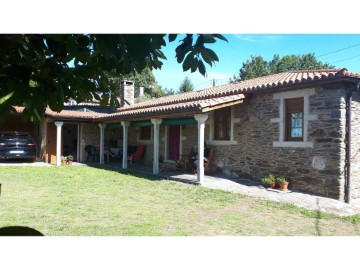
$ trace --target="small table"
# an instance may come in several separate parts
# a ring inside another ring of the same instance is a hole
[[[124,149],[120,148],[110,148],[110,151],[115,154],[116,157],[120,157],[120,152],[122,156],[122,150]]]

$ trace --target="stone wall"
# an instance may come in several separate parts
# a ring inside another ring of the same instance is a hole
[[[317,114],[317,120],[309,121],[308,126],[308,141],[313,143],[313,147],[274,147],[272,143],[279,140],[279,123],[270,122],[272,118],[278,118],[280,101],[272,98],[274,93],[255,94],[244,103],[235,106],[234,117],[241,120],[234,124],[234,139],[238,143],[234,145],[214,146],[215,152],[213,170],[227,171],[234,175],[246,177],[258,180],[270,172],[274,172],[289,178],[290,182],[289,187],[293,190],[306,191],[333,198],[340,199],[344,198],[345,134],[345,90],[341,88],[333,89],[324,89],[319,87],[315,89],[315,95],[309,96],[309,114]]]
[[[360,93],[354,92],[353,96],[352,109],[352,134],[351,155],[351,195],[352,199],[360,198]]]
[[[87,158],[87,154],[85,150],[86,145],[92,145],[96,146],[99,144],[100,140],[100,129],[98,125],[99,124],[90,123],[92,124],[87,124],[83,123],[85,124],[81,124],[81,135],[80,148],[81,146],[80,154],[81,152],[80,161],[85,162]]]

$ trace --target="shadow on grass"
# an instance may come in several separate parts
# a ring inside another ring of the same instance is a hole
[[[152,170],[151,172],[145,169],[143,170],[139,169],[141,165],[137,164],[135,168],[122,169],[119,164],[115,164],[111,163],[101,165],[97,163],[87,163],[86,166],[102,170],[121,173],[121,174],[144,178],[151,181],[159,181],[164,180],[164,176],[157,176],[152,174]]]
[[[22,226],[7,226],[9,227],[4,227],[0,228],[0,236],[45,236],[41,232],[33,228]]]

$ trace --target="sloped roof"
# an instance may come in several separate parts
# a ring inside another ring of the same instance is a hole
[[[204,89],[199,91],[194,91],[163,97],[121,108],[110,114],[103,113],[68,111],[64,110],[59,113],[54,112],[49,109],[46,110],[45,115],[55,118],[64,119],[92,120],[97,122],[104,121],[119,121],[129,119],[134,119],[156,117],[162,117],[168,115],[182,115],[199,113],[223,106],[232,105],[243,102],[247,94],[255,93],[259,91],[265,91],[286,89],[294,87],[301,87],[310,84],[330,82],[340,80],[356,80],[360,79],[360,73],[353,73],[344,68],[342,69],[331,69],[309,70],[289,71],[228,84]]]
[[[77,120],[81,119],[84,120],[92,120],[97,117],[107,115],[106,113],[83,112],[77,111],[63,110],[60,112],[55,112],[48,108],[45,111],[45,116],[62,119],[67,119],[72,120],[70,119]],[[24,107],[19,106],[15,106],[16,112],[20,114],[24,111]]]
[[[206,108],[240,100],[245,98],[245,95],[259,91],[286,88],[295,87],[307,84],[312,83],[349,78],[360,78],[360,74],[348,72],[346,69],[323,69],[319,70],[308,70],[290,71],[256,78],[214,87],[208,88],[202,90],[183,93],[159,98],[118,109],[115,113],[104,116],[99,116],[98,120],[108,120],[116,118],[127,118],[160,114],[164,115],[168,113],[189,112],[201,112]]]

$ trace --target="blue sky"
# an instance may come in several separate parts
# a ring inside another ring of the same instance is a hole
[[[214,50],[217,54],[219,58],[219,62],[212,66],[206,65],[208,76],[204,78],[197,70],[194,74],[189,71],[183,73],[181,65],[177,63],[175,56],[175,49],[182,37],[181,35],[173,42],[168,44],[163,50],[167,57],[161,70],[154,70],[153,72],[159,85],[164,88],[173,89],[177,91],[185,76],[189,77],[195,87],[195,91],[212,86],[212,80],[216,79],[216,85],[227,84],[228,78],[238,74],[243,62],[250,59],[251,55],[260,55],[266,60],[271,60],[274,54],[278,54],[282,56],[290,54],[300,54],[315,53],[315,56],[320,56],[318,60],[332,64],[337,68],[344,67],[353,72],[360,72],[360,34],[222,34],[228,39],[228,43],[220,40],[214,44],[209,44],[209,48]]]

